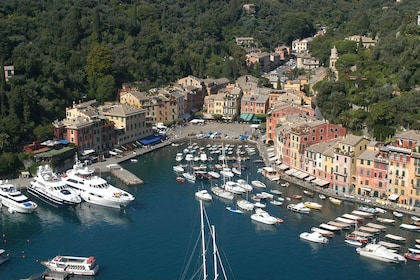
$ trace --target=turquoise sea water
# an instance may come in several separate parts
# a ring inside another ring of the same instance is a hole
[[[125,187],[107,174],[102,175],[116,185],[130,191],[137,199],[124,211],[85,204],[75,209],[57,209],[37,200],[39,207],[34,215],[11,214],[3,207],[0,217],[1,246],[10,251],[13,257],[6,263],[0,266],[0,280],[25,278],[43,271],[44,267],[36,261],[51,258],[58,254],[95,256],[100,266],[100,272],[94,279],[180,279],[192,245],[199,233],[199,204],[193,195],[202,184],[198,180],[196,184],[176,182],[172,167],[175,163],[175,154],[184,147],[168,147],[139,157],[137,163],[126,162],[123,166],[143,179],[146,184],[136,187]],[[222,256],[226,256],[225,266],[231,279],[280,279],[284,278],[307,279],[420,279],[419,262],[408,261],[405,265],[394,265],[363,258],[356,254],[355,248],[344,244],[344,234],[336,235],[327,245],[317,245],[299,240],[299,234],[323,222],[327,222],[344,213],[349,213],[357,207],[352,203],[344,203],[340,206],[333,206],[328,200],[322,201],[316,197],[311,200],[323,204],[322,211],[313,211],[309,215],[293,213],[286,209],[287,202],[281,207],[267,204],[267,212],[284,219],[284,223],[276,226],[268,226],[251,221],[250,214],[237,215],[224,210],[229,203],[218,199],[205,204],[210,221],[216,226],[217,240]],[[394,226],[388,226],[387,232],[407,237],[407,244],[402,246],[401,254],[414,245],[414,238],[420,238],[420,233],[399,230],[398,224],[403,222],[410,223],[409,217]],[[264,164],[247,161],[245,173],[249,181],[263,178],[256,170]],[[293,185],[287,188],[265,181],[268,185],[267,189],[276,188],[283,192],[283,197],[297,193],[302,194],[302,189]],[[202,185],[209,189],[209,182]],[[193,261],[201,260],[198,255]],[[382,233],[377,239],[384,238]]]

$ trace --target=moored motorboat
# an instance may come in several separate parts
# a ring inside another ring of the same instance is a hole
[[[6,252],[3,248],[0,248],[0,264],[4,263],[5,262],[10,258],[10,254]]]
[[[277,218],[270,215],[265,211],[261,209],[257,209],[254,214],[251,215],[251,219],[258,222],[266,224],[273,225],[279,222],[279,221]]]
[[[306,232],[301,233],[299,236],[301,239],[306,240],[311,242],[320,243],[324,243],[324,244],[328,243],[328,238],[324,237],[321,233],[315,231],[310,233]]]
[[[417,222],[419,222],[420,220],[420,218],[416,216],[411,216],[411,219]]]
[[[290,196],[292,199],[297,199],[298,200],[302,199],[302,195],[294,194]]]
[[[173,171],[179,173],[183,173],[185,171],[183,167],[180,165],[177,165],[173,166]]]
[[[397,211],[393,211],[393,213],[392,213],[395,217],[400,218],[400,219],[404,217],[404,213],[399,212]]]
[[[318,196],[321,200],[325,200],[326,198],[327,197],[323,194],[319,194]]]
[[[184,177],[178,176],[176,177],[176,181],[180,183],[184,183],[186,180]]]
[[[390,251],[385,247],[379,244],[368,243],[365,247],[358,248],[357,247],[356,252],[362,256],[389,263],[400,263],[405,261],[404,257],[398,254],[394,253]]]
[[[37,207],[36,203],[28,199],[28,197],[24,195],[21,191],[17,190],[15,186],[7,181],[0,180],[0,200],[1,204],[8,208],[8,212],[30,213],[34,212]]]
[[[372,223],[367,223],[366,226],[373,228],[380,229],[378,230],[384,231],[386,230],[386,226],[378,224]]]
[[[373,218],[373,214],[371,213],[358,210],[354,210],[350,213],[352,214],[360,217],[367,218]]]
[[[51,167],[48,164],[39,166],[37,170],[37,174],[34,178],[30,183],[27,190],[31,195],[35,196],[40,199],[49,204],[58,207],[63,207],[74,206],[82,202],[81,198],[76,191],[68,186],[65,181],[63,181],[61,177],[53,171]]]
[[[242,209],[247,211],[251,211],[253,210],[255,206],[254,203],[247,201],[249,200],[239,199],[241,200],[237,200],[237,206]]]
[[[380,217],[377,217],[376,219],[377,221],[382,223],[385,224],[395,224],[395,220],[393,219],[384,218]]]
[[[243,211],[232,206],[227,206],[226,209],[227,210],[233,213],[238,214],[242,214],[243,212]]]
[[[334,233],[331,231],[325,229],[314,227],[312,227],[311,230],[313,232],[317,232],[326,237],[334,237]]]
[[[99,269],[99,265],[96,262],[95,258],[91,256],[91,257],[64,256],[63,256],[55,256],[52,260],[44,261],[39,262],[45,266],[52,271],[60,272],[64,272],[69,274],[76,275],[95,276]]]
[[[272,200],[271,199],[270,204],[272,204],[276,206],[281,206],[283,203],[280,201],[276,200]]]
[[[208,191],[203,189],[204,190],[200,190],[195,193],[195,195],[198,199],[206,201],[210,201],[212,200],[212,196],[211,195]]]
[[[314,193],[307,190],[304,190],[303,193],[305,195],[312,198],[314,195]]]
[[[337,199],[333,197],[329,197],[330,202],[336,205],[341,205],[342,201],[342,200]]]
[[[216,186],[212,187],[211,186],[211,191],[217,196],[221,198],[227,199],[229,200],[233,200],[234,196],[234,194],[223,189],[223,188]]]
[[[62,177],[68,186],[76,190],[85,201],[94,204],[114,208],[124,208],[136,198],[133,195],[108,183],[104,178],[94,175],[94,170],[89,168],[86,163],[84,164],[78,160],[77,153],[75,159],[75,163],[72,169],[66,171],[66,173]]]
[[[404,237],[399,236],[391,234],[387,234],[384,236],[387,240],[388,239],[399,242],[406,242],[406,238]]]
[[[302,213],[310,213],[311,210],[302,203],[297,203],[299,204],[289,204],[287,207],[287,209],[293,211],[293,212]]]
[[[251,180],[251,185],[257,188],[264,188],[265,190],[266,186],[263,182],[262,182],[258,180],[253,180],[252,182]]]
[[[420,230],[420,226],[408,224],[402,223],[399,227],[403,229],[409,230],[418,231]]]
[[[311,202],[307,201],[308,202],[304,202],[304,204],[307,208],[319,210],[322,208],[322,205],[315,202]]]
[[[327,224],[323,223],[322,222],[319,226],[320,228],[325,229],[331,231],[341,231],[341,228],[337,226]]]

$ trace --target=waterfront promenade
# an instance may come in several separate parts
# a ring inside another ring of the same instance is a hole
[[[101,162],[94,162],[90,168],[94,168],[96,173],[104,173],[109,172],[128,186],[143,184],[143,180],[132,174],[118,165],[121,163],[142,156],[142,155],[178,142],[183,142],[196,139],[198,134],[205,134],[209,132],[220,132],[220,138],[216,141],[238,141],[243,134],[249,137],[246,141],[256,145],[262,158],[267,166],[277,167],[273,162],[268,161],[268,147],[264,142],[264,138],[257,129],[253,128],[248,124],[244,124],[209,122],[202,125],[196,125],[188,124],[184,126],[179,126],[172,129],[168,132],[167,139],[160,143],[150,146],[145,146],[131,151],[127,151],[120,155],[111,157]],[[281,179],[288,182],[298,185],[306,189],[344,200],[375,207],[380,207],[389,210],[403,212],[410,215],[414,215],[420,213],[420,207],[410,207],[406,205],[395,203],[385,200],[379,200],[373,197],[359,196],[355,194],[346,194],[337,192],[330,188],[323,188],[308,182],[283,173]],[[31,178],[19,178],[11,180],[18,188],[25,188],[29,185]],[[252,140],[253,136],[258,137],[256,141]]]

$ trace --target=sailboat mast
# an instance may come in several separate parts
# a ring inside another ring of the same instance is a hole
[[[218,279],[218,273],[217,262],[218,264],[217,257],[217,249],[216,240],[215,231],[215,227],[213,224],[211,227],[212,240],[213,244],[213,254],[214,272],[214,278],[215,280]]]
[[[201,222],[201,233],[202,249],[202,253],[203,271],[203,280],[207,279],[206,259],[206,251],[205,242],[204,223],[204,212],[203,203],[200,199],[200,204]]]

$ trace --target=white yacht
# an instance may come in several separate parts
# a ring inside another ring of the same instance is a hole
[[[136,198],[129,193],[113,186],[101,177],[94,175],[94,170],[88,168],[86,164],[81,163],[76,154],[76,161],[72,169],[68,170],[64,176],[62,176],[64,181],[72,188],[76,190],[84,200],[90,203],[115,208],[120,208],[126,206]]]
[[[318,243],[328,243],[328,239],[325,237],[320,233],[316,231],[314,231],[310,233],[306,232],[304,232],[300,234],[300,238],[307,241]]]
[[[39,262],[45,266],[52,271],[61,272],[65,272],[74,275],[78,275],[93,276],[99,271],[99,266],[96,262],[95,257],[87,257],[65,256],[55,256],[52,260],[44,261]]]
[[[242,194],[246,192],[247,191],[243,188],[237,183],[233,181],[226,181],[223,187],[225,190],[230,192],[234,194]]]
[[[27,190],[31,194],[48,203],[54,206],[61,207],[73,206],[81,203],[81,198],[75,190],[71,188],[63,181],[61,177],[56,174],[49,165],[42,165],[38,167],[38,168],[36,177],[32,180]]]
[[[399,263],[404,262],[407,260],[403,256],[392,252],[385,247],[379,244],[370,243],[365,246],[366,247],[358,248],[357,247],[356,252],[363,256],[385,262],[394,263]]]
[[[32,213],[37,207],[36,203],[29,200],[27,196],[26,196],[20,191],[16,189],[14,185],[10,183],[6,180],[6,181],[0,180],[0,200],[1,204],[9,208],[9,212]]]

